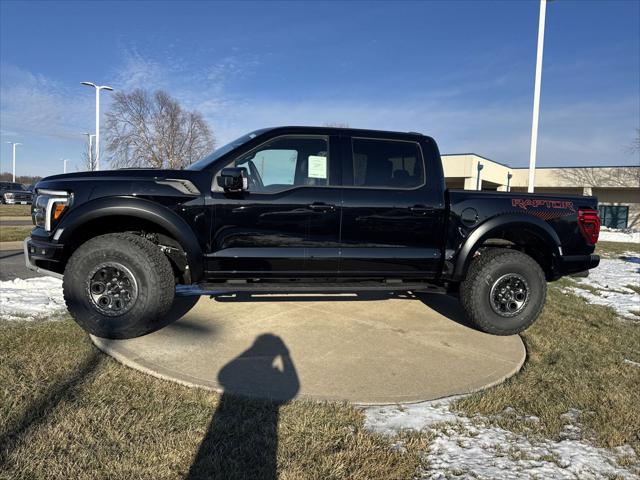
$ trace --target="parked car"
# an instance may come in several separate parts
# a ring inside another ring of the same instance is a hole
[[[33,195],[25,186],[19,183],[11,182],[0,182],[0,203],[5,204],[31,204]]]
[[[469,320],[480,330],[504,336],[523,331],[537,319],[545,302],[547,282],[596,267],[600,258],[593,254],[600,227],[595,197],[448,190],[445,186],[440,155],[435,140],[422,134],[314,127],[281,127],[254,131],[221,148],[184,170],[135,169],[73,173],[45,178],[37,184],[33,212],[35,227],[24,245],[28,266],[63,276],[64,295],[70,313],[85,330],[101,337],[124,338],[141,335],[158,328],[160,318],[169,310],[175,295],[233,292],[325,292],[374,290],[438,292],[458,296]]]

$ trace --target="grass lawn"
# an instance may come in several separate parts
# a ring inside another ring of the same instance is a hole
[[[640,245],[636,243],[616,242],[609,242],[601,241],[596,244],[596,249],[594,253],[599,255],[604,258],[616,258],[627,252],[639,252],[640,248]]]
[[[0,204],[0,216],[20,216],[31,217],[31,205],[12,205]]]
[[[280,479],[319,478],[327,479],[414,478],[433,434],[402,434],[404,450],[391,447],[399,438],[387,438],[365,431],[361,411],[343,404],[295,401],[287,405],[225,397],[159,380],[122,366],[96,350],[82,331],[67,317],[55,322],[0,322],[0,478],[223,478],[215,473],[222,467],[236,473],[224,478],[273,478],[276,465]],[[617,319],[610,309],[585,303],[582,299],[560,291],[565,279],[550,286],[547,304],[540,319],[522,335],[529,356],[522,370],[503,384],[459,400],[454,407],[462,412],[486,415],[492,423],[533,438],[542,437],[557,439],[565,422],[560,417],[571,409],[580,409],[579,421],[585,438],[598,446],[611,447],[629,444],[640,454],[640,368],[624,361],[640,362],[640,324]],[[541,419],[537,423],[521,422],[520,415],[534,415]]]
[[[13,241],[19,240],[20,241],[24,240],[30,233],[33,228],[33,225],[17,226],[8,226],[2,225],[0,228],[0,242]]]
[[[298,401],[279,407],[267,402],[227,399],[217,424],[209,426],[212,416],[221,403],[219,395],[162,381],[122,366],[96,349],[79,327],[67,318],[61,321],[30,323],[0,321],[0,479],[35,478],[150,478],[184,478],[189,472],[189,478],[272,478],[276,461],[280,478],[288,479],[309,478],[328,479],[411,478],[419,464],[419,451],[426,449],[425,440],[415,435],[406,439],[404,453],[393,451],[390,440],[363,430],[363,416],[357,409],[338,404],[320,404]],[[198,449],[205,435],[212,449],[198,455]],[[221,466],[236,473],[223,477],[216,473]],[[202,460],[190,473],[190,467],[196,457]]]

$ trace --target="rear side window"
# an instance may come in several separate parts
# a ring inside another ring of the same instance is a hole
[[[424,164],[419,146],[416,142],[404,141],[363,139],[353,138],[352,142],[353,162],[353,185],[359,187],[374,187],[404,189],[416,188],[424,184]]]

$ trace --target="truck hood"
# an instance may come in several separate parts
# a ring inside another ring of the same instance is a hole
[[[67,180],[71,181],[86,180],[115,179],[119,180],[130,179],[172,178],[191,178],[195,172],[187,170],[162,169],[146,168],[128,168],[126,169],[94,171],[86,171],[55,175],[44,178],[38,183],[54,181],[63,181]]]

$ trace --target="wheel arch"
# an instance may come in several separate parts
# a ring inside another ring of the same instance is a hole
[[[173,239],[182,249],[186,255],[192,281],[200,280],[203,274],[202,257],[202,249],[194,232],[187,222],[173,211],[159,204],[143,199],[132,197],[111,197],[91,201],[71,210],[63,218],[57,228],[63,230],[57,241],[64,246],[68,258],[76,248],[87,240],[101,234],[128,230],[132,228],[140,230],[151,228],[153,233],[163,234]]]
[[[491,218],[475,228],[463,243],[456,258],[453,276],[453,280],[461,280],[465,278],[470,264],[474,254],[490,240],[505,240],[531,256],[540,264],[548,280],[554,278],[557,265],[561,252],[561,243],[557,233],[544,221],[534,216],[523,214],[507,214]]]

